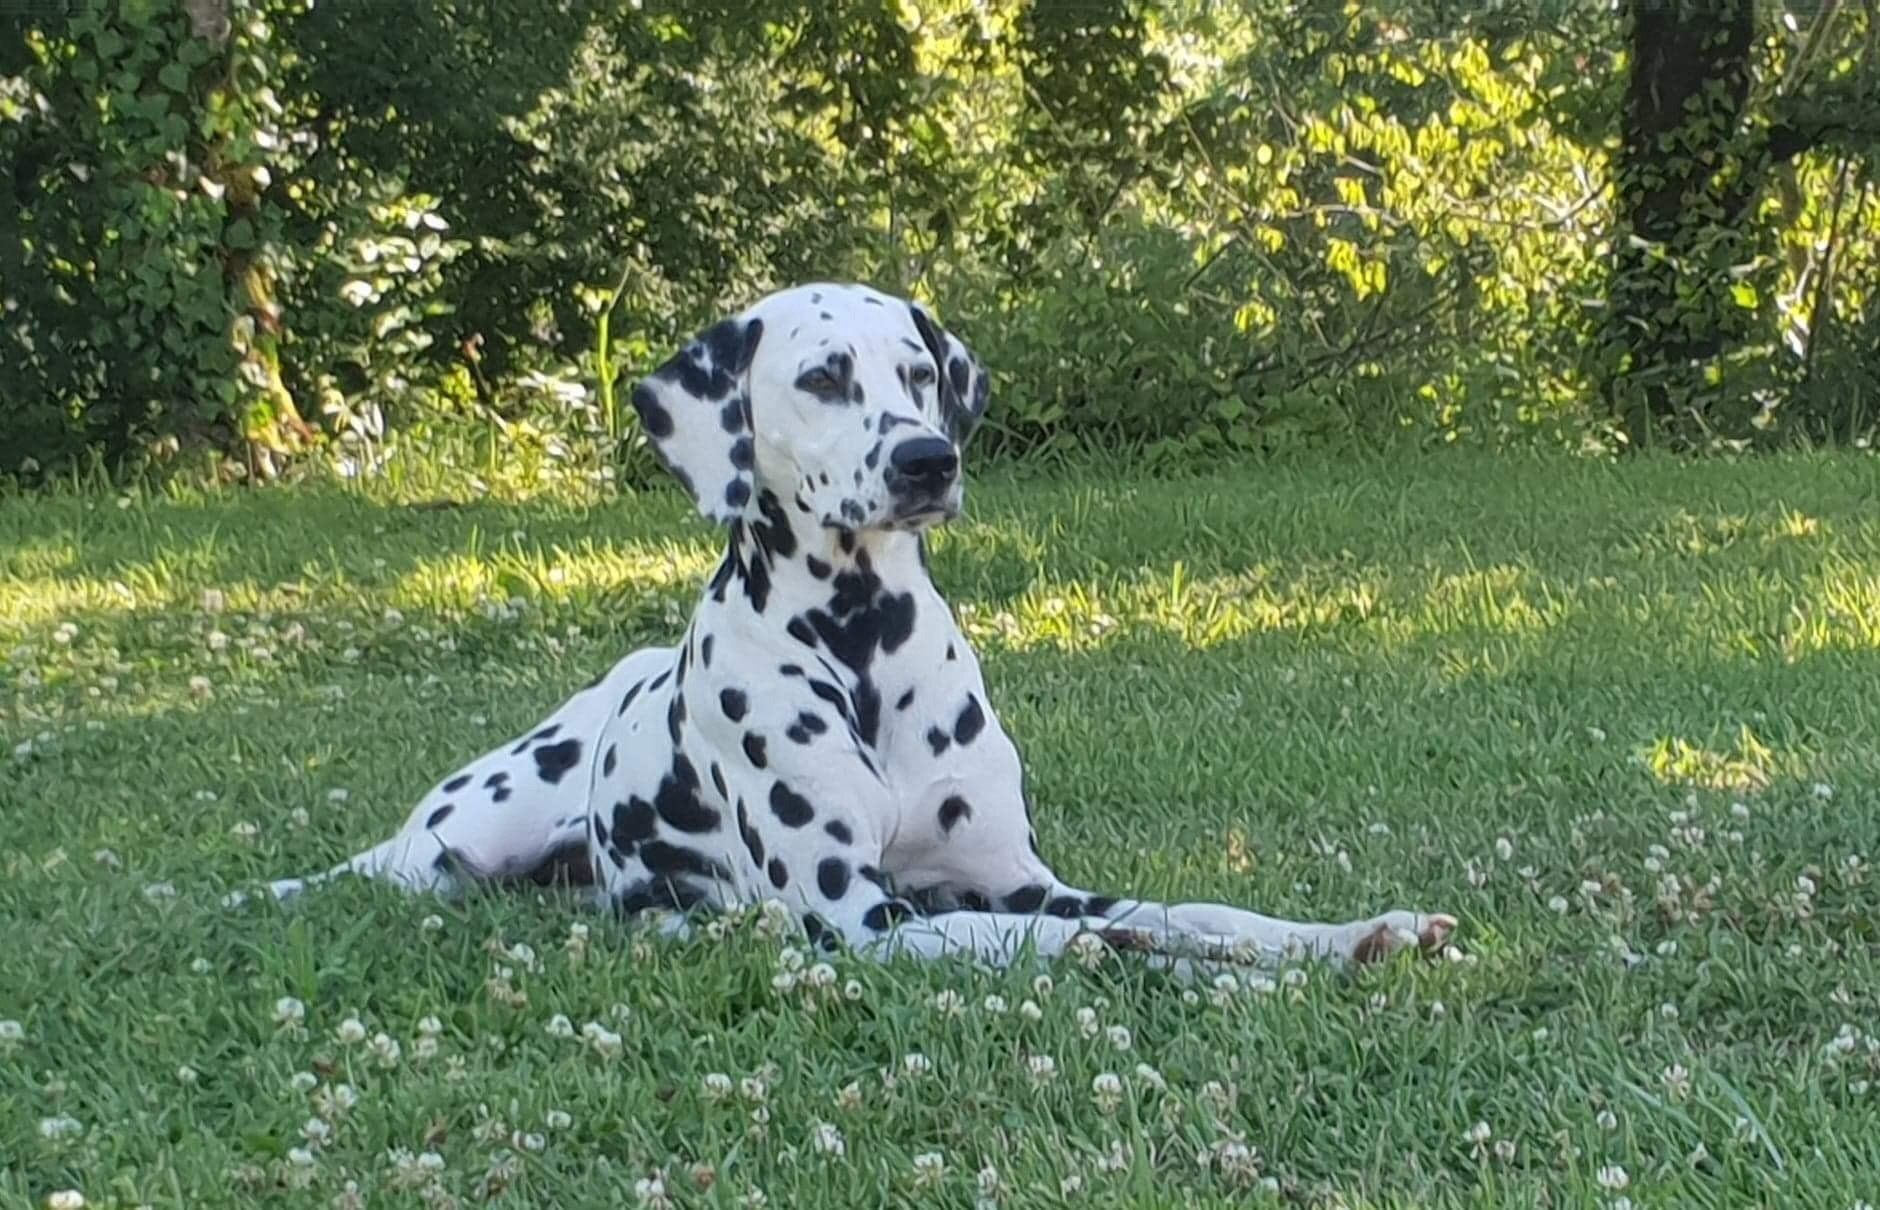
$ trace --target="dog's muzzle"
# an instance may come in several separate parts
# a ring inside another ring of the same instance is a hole
[[[958,481],[959,457],[951,442],[942,437],[926,436],[907,439],[891,449],[885,477],[887,486],[895,501],[897,517],[903,519],[929,513],[944,513],[951,507],[950,497]]]

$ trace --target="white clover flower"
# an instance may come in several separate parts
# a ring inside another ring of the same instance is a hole
[[[917,1187],[930,1188],[940,1183],[944,1176],[945,1164],[943,1155],[938,1152],[924,1152],[913,1157],[914,1182]]]
[[[1106,1036],[1109,1043],[1114,1049],[1120,1052],[1130,1050],[1133,1044],[1132,1032],[1124,1025],[1112,1025],[1106,1031]]]
[[[734,1091],[733,1080],[727,1075],[720,1072],[713,1072],[704,1076],[701,1082],[701,1093],[708,1102],[719,1102],[730,1099]]]
[[[275,1020],[282,1025],[292,1027],[299,1026],[304,1022],[306,1011],[304,1003],[296,997],[282,997],[276,1001],[274,1009]]]
[[[1103,1072],[1094,1077],[1092,1083],[1092,1092],[1100,1110],[1106,1113],[1113,1112],[1120,1102],[1123,1091],[1123,1084],[1119,1076],[1110,1072]]]
[[[596,1021],[590,1021],[582,1027],[581,1035],[597,1054],[604,1058],[613,1058],[623,1051],[623,1039],[621,1034],[610,1030]]]
[[[83,1133],[85,1128],[81,1122],[68,1115],[60,1115],[41,1119],[37,1129],[41,1137],[49,1141],[56,1141]]]
[[[816,1152],[838,1158],[844,1157],[846,1151],[846,1143],[840,1130],[830,1123],[817,1122],[812,1133],[812,1146]]]
[[[1596,1180],[1603,1189],[1614,1192],[1623,1190],[1629,1186],[1629,1175],[1623,1167],[1618,1165],[1609,1165],[1600,1167],[1596,1174]]]
[[[373,1037],[371,1045],[380,1066],[388,1069],[396,1066],[400,1058],[401,1052],[400,1044],[383,1031]]]
[[[367,1036],[367,1029],[355,1016],[349,1016],[339,1024],[335,1031],[335,1037],[338,1042],[344,1045],[356,1044],[365,1040]]]

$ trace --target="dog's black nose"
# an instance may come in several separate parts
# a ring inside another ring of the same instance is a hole
[[[949,482],[958,470],[959,458],[951,443],[942,437],[918,437],[904,441],[894,447],[890,455],[890,468],[898,477],[925,487],[939,487]]]

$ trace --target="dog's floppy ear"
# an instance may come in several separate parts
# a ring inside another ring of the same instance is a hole
[[[941,396],[941,414],[949,437],[961,450],[984,416],[989,394],[989,379],[984,367],[966,344],[944,328],[918,303],[909,303],[913,320],[928,350],[936,360]]]
[[[728,318],[706,330],[636,385],[630,399],[658,456],[688,490],[703,516],[722,524],[746,515],[753,495],[753,442],[748,370],[764,331],[761,319]]]

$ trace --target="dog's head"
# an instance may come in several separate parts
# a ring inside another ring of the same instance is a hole
[[[973,353],[918,304],[855,285],[813,284],[780,291],[708,329],[637,385],[631,399],[652,444],[707,517],[723,523],[752,514],[762,492],[819,525],[850,530],[925,527],[958,515],[963,495],[959,456],[987,406],[987,375]]]

